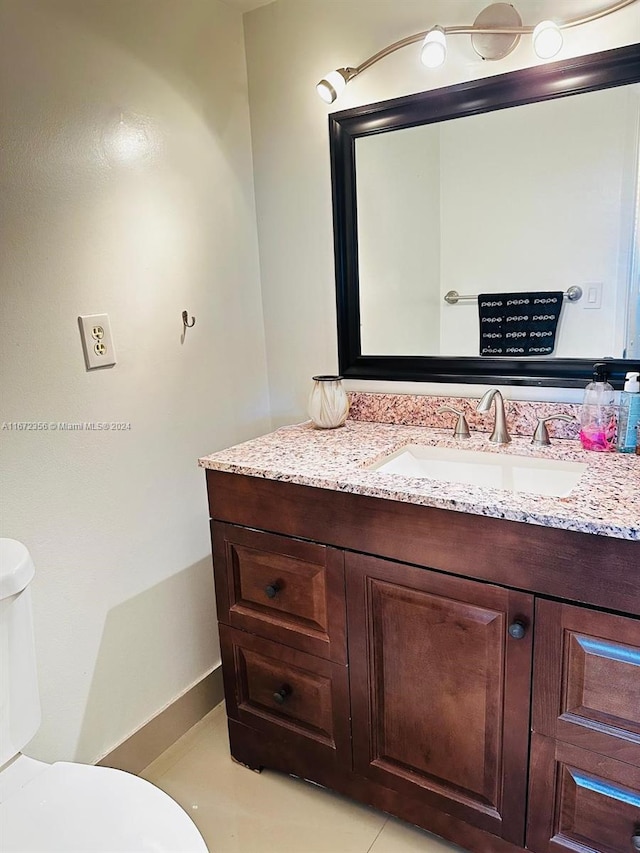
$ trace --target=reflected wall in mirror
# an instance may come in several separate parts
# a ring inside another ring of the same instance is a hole
[[[611,358],[611,372],[616,384],[639,356],[640,284],[638,257],[638,193],[640,104],[640,45],[498,76],[330,116],[332,151],[340,371],[352,377],[570,385],[584,384],[596,359]],[[474,299],[447,305],[443,296],[452,289],[462,294],[566,290],[576,285],[584,291],[581,301],[563,303],[553,356],[538,359],[479,358],[478,305]]]
[[[640,115],[640,84],[636,84],[396,131],[356,140],[358,236],[362,354],[476,356],[479,351],[478,302],[447,303],[443,297],[450,289],[466,294],[567,289],[576,285],[584,290],[581,301],[564,303],[556,338],[554,357],[592,358],[638,356],[630,319],[637,314],[640,295],[631,285],[637,191]]]

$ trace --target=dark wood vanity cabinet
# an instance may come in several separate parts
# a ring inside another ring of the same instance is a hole
[[[538,600],[536,607],[535,660],[534,667],[529,828],[527,836],[528,846],[537,853],[563,853],[569,851],[596,850],[600,853],[622,853],[640,850],[640,624],[638,620],[615,614],[599,612],[554,601]]]
[[[477,853],[506,853],[528,849],[538,853],[635,853],[640,844],[640,543],[548,529],[208,470],[217,603],[232,757],[254,769],[268,767],[310,779],[422,826]],[[610,587],[613,613],[603,609]]]
[[[212,523],[212,531],[217,601],[228,717],[262,735],[264,742],[286,740],[288,748],[336,772],[340,767],[351,768],[351,741],[346,636],[346,604],[344,594],[344,553],[323,545],[224,524]],[[253,759],[247,758],[243,763],[252,764]]]
[[[347,554],[345,567],[349,623],[349,644],[354,770],[370,780],[409,795],[419,794],[426,802],[476,826],[518,843],[523,838],[531,661],[532,596],[494,586],[357,554]]]

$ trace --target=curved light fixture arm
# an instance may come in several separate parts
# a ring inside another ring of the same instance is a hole
[[[613,4],[613,5],[584,16],[571,19],[563,23],[557,24],[560,29],[568,28],[588,23],[615,12],[631,4],[636,0],[619,0],[619,2]]]
[[[352,79],[387,56],[407,46],[423,41],[431,28],[401,39],[389,45],[371,56],[359,65],[355,67],[349,67],[341,70],[348,73],[348,80]],[[445,35],[472,34],[518,35],[532,34],[535,26],[504,27],[478,27],[472,25],[468,26],[442,26]],[[618,0],[618,2],[583,16],[572,18],[562,22],[558,22],[557,26],[560,30],[582,25],[602,18],[638,1],[636,0]]]

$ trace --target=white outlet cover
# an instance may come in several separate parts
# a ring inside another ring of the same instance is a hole
[[[87,370],[112,366],[116,364],[116,359],[111,332],[108,314],[80,315],[78,319]]]
[[[602,305],[603,286],[603,282],[594,282],[592,283],[586,283],[583,287],[583,309],[601,309]]]

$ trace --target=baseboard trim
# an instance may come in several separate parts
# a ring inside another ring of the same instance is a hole
[[[169,705],[101,759],[97,764],[138,774],[224,699],[222,669],[218,667]]]

